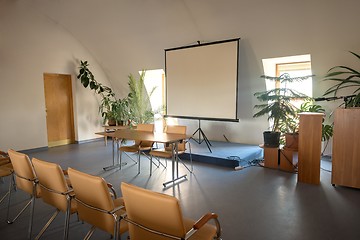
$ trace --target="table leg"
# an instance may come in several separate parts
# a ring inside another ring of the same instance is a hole
[[[176,143],[171,145],[173,146],[172,148],[173,152],[172,157],[172,180],[171,180],[162,184],[164,185],[162,186],[166,187],[166,185],[171,184],[175,184],[175,182],[181,179],[186,180],[187,174],[180,176],[179,177],[178,159],[178,142],[174,142]],[[175,174],[175,170],[176,172],[176,177]]]
[[[105,146],[107,146],[107,136],[105,134],[104,138]],[[106,132],[107,128],[106,130],[106,126],[104,129],[104,132]]]
[[[119,145],[119,141],[121,141],[121,140],[114,138],[112,138],[112,158],[113,164],[109,166],[103,168],[103,170],[108,171],[116,168],[120,168],[121,170],[121,166],[123,166],[127,164],[128,163],[121,163],[120,161]],[[115,164],[115,158],[117,158],[117,164]],[[115,147],[117,152],[115,155]]]

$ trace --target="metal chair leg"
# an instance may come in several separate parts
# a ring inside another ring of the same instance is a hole
[[[84,238],[84,240],[89,240],[93,234],[96,228],[97,227],[93,226],[91,228]]]
[[[152,166],[153,162],[152,159],[152,155],[150,155],[150,177],[152,174]]]
[[[33,224],[33,219],[35,204],[35,195],[32,195],[31,205],[30,210],[30,215],[29,226],[28,235],[28,239],[31,239],[32,228]]]
[[[5,195],[1,198],[0,203],[2,203],[9,194],[10,196],[10,193],[12,188],[12,184],[13,174],[10,175],[9,186],[8,190]]]
[[[64,236],[64,240],[67,240],[68,239],[69,231],[69,226],[71,211],[71,197],[67,196],[67,209],[65,215]]]
[[[17,215],[15,217],[13,220],[9,220],[9,212],[11,197],[11,190],[9,193],[8,205],[7,214],[7,223],[10,224],[14,223],[21,214],[30,206],[30,215],[29,224],[28,235],[28,239],[31,239],[32,228],[33,222],[33,214],[35,205],[36,183],[33,188],[33,194],[32,194],[30,199]],[[12,185],[13,184],[11,187],[12,189],[13,185],[15,190],[15,181],[16,180],[12,181]]]
[[[140,174],[140,153],[138,153],[138,174]]]
[[[26,204],[22,210],[17,214],[13,220],[9,220],[9,216],[7,222],[9,224],[11,224],[17,220],[17,219],[26,209],[32,202],[33,201],[33,197],[31,197],[31,198]],[[10,197],[9,195],[9,203],[10,202]],[[10,203],[8,205],[9,207]],[[11,196],[11,193],[10,194]]]
[[[50,225],[56,217],[60,211],[61,210],[57,209],[48,221],[41,230],[35,238],[35,240],[38,240]]]

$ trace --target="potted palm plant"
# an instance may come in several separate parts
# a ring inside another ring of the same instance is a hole
[[[115,114],[115,118],[118,125],[126,125],[129,120],[130,116],[129,100],[128,97],[126,97],[122,99],[118,99],[114,102],[113,107],[112,109]]]
[[[104,124],[107,122],[109,126],[114,126],[118,124],[121,125],[127,122],[130,114],[129,111],[128,97],[121,99],[117,99],[114,92],[111,88],[106,86],[102,84],[97,81],[92,73],[89,69],[89,63],[86,61],[80,61],[80,67],[79,73],[77,77],[85,88],[89,88],[94,91],[101,96],[101,101],[99,107],[99,111],[103,119]]]
[[[286,84],[296,81],[302,81],[311,77],[313,75],[298,77],[291,77],[287,72],[278,77],[274,77],[263,75],[260,77],[270,80],[275,81],[275,88],[270,90],[255,93],[254,95],[262,104],[255,105],[254,108],[259,110],[252,117],[260,117],[268,114],[268,119],[272,124],[270,131],[264,131],[264,145],[270,147],[278,147],[280,144],[280,136],[283,131],[289,131],[295,134],[296,130],[294,123],[297,117],[297,107],[293,105],[292,101],[309,99],[308,96],[295,90],[288,88]],[[280,87],[281,82],[286,87]]]
[[[144,82],[146,72],[144,69],[137,80],[131,73],[128,77],[128,83],[130,91],[128,95],[128,107],[130,111],[130,117],[133,125],[136,125],[140,123],[149,123],[154,121],[154,112],[152,109],[150,101],[150,97],[153,93],[155,89],[154,87],[148,94]]]
[[[109,87],[97,82],[94,76],[88,67],[89,65],[87,61],[81,61],[79,73],[77,77],[81,82],[85,88],[89,88],[101,96],[101,102],[99,106],[99,111],[103,117],[104,123],[108,122],[109,125],[123,124],[130,123],[133,125],[137,125],[139,123],[146,123],[153,122],[154,114],[151,107],[150,98],[155,89],[154,87],[149,94],[146,90],[144,79],[146,72],[144,69],[137,80],[131,73],[129,77],[128,85],[130,90],[128,96],[122,99],[117,99],[113,90]]]
[[[345,108],[354,107],[360,107],[360,71],[354,69],[343,65],[339,65],[331,68],[325,76],[324,80],[330,81],[334,81],[336,84],[328,89],[324,94],[325,95],[333,94],[336,98],[341,90],[348,89],[350,88],[354,90],[352,95],[345,97],[343,97],[344,99]],[[359,55],[351,51],[349,52],[354,56],[360,61],[360,55]]]

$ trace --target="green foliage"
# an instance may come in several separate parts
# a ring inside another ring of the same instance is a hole
[[[142,71],[139,79],[137,79],[130,73],[128,83],[130,91],[127,97],[121,99],[117,99],[112,89],[96,81],[94,76],[89,69],[89,65],[87,61],[81,61],[79,73],[77,77],[85,88],[89,88],[102,96],[101,102],[99,107],[99,111],[105,122],[110,119],[114,119],[118,121],[128,122],[129,121],[133,124],[153,122],[154,114],[151,107],[150,96],[154,93],[155,88],[148,94],[145,87],[144,78],[147,71]]]
[[[144,82],[144,78],[147,71],[143,70],[140,75],[139,79],[136,79],[131,73],[128,77],[128,83],[130,90],[128,97],[129,102],[130,116],[131,120],[133,124],[146,123],[153,122],[154,118],[154,113],[151,108],[150,97],[154,93],[155,88],[152,89],[149,94],[147,93]]]
[[[323,79],[326,80],[334,81],[335,85],[329,88],[324,94],[325,95],[333,94],[334,96],[338,96],[340,90],[350,88],[354,89],[353,94],[355,95],[345,99],[345,108],[352,107],[360,107],[360,72],[352,68],[345,66],[341,65],[337,66],[331,68],[327,73]],[[360,61],[360,55],[350,51],[350,53],[354,56]]]
[[[293,132],[297,130],[294,127],[294,121],[297,117],[297,108],[290,102],[294,100],[304,99],[305,100],[310,98],[306,95],[301,93],[295,90],[286,87],[282,88],[277,88],[266,91],[258,92],[253,95],[261,102],[265,102],[266,103],[255,105],[254,108],[260,110],[254,114],[253,117],[259,117],[268,114],[268,119],[273,121],[272,131],[289,132]],[[302,81],[311,77],[313,75],[298,77],[290,77],[289,73],[285,73],[277,77],[272,77],[263,75],[260,77],[280,83],[288,83],[296,81]]]
[[[126,122],[129,118],[129,113],[128,100],[127,98],[121,99],[117,99],[112,89],[96,81],[94,76],[89,69],[89,65],[87,61],[80,61],[80,67],[79,73],[77,77],[85,88],[89,88],[94,91],[101,96],[101,101],[99,107],[99,111],[102,115],[104,124],[108,120],[124,121]]]
[[[88,67],[89,65],[87,61],[80,61],[80,67],[79,73],[77,77],[81,82],[85,88],[89,87],[90,89],[95,91],[98,94],[102,95],[103,97],[107,97],[111,99],[115,98],[115,94],[112,90],[111,88],[107,87],[96,81],[94,76]]]

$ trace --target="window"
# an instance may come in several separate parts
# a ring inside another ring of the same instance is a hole
[[[305,55],[300,55],[284,57],[275,58],[263,59],[264,74],[268,76],[279,76],[284,73],[288,73],[291,77],[312,75],[311,64],[311,58],[309,54]],[[298,91],[311,97],[312,97],[312,77],[300,82],[286,83],[288,84],[286,87],[297,90]],[[272,89],[276,87],[284,87],[286,86],[275,86],[274,81],[266,80],[266,89],[268,90]],[[297,103],[293,103],[297,106],[300,106],[301,102]]]
[[[302,62],[300,63],[288,63],[276,64],[276,75],[279,76],[284,73],[288,73],[291,77],[295,77],[312,75],[311,67],[311,63],[309,62]],[[312,78],[309,78],[305,80],[300,82],[298,82],[288,83],[288,88],[295,89],[300,92],[309,96],[312,97]],[[286,87],[281,85],[278,87]]]
[[[150,97],[151,107],[152,105],[152,110],[156,113],[154,117],[155,129],[155,131],[162,131],[163,125],[163,119],[161,114],[165,103],[165,74],[163,69],[157,69],[153,70],[146,70],[146,73],[144,79],[144,83],[147,91],[149,94],[151,90],[155,88],[154,92],[153,93]]]
[[[276,75],[277,77],[285,73],[289,73],[290,77],[295,77],[308,76],[312,75],[311,67],[311,63],[309,62],[299,62],[295,63],[284,63],[276,64]],[[285,83],[281,83],[277,82],[278,86],[274,86],[277,87],[283,88],[286,87],[295,90],[306,95],[310,97],[312,97],[312,79],[311,77],[307,79],[300,82]],[[301,107],[300,106],[303,102],[303,100],[298,101],[291,102],[297,107]]]

